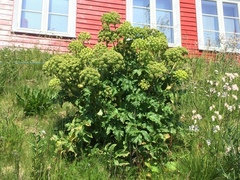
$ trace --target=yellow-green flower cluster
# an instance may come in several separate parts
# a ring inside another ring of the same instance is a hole
[[[141,89],[146,90],[148,90],[150,86],[150,84],[147,80],[143,79],[142,79],[138,85]]]
[[[164,75],[167,71],[167,69],[163,63],[162,63],[151,61],[147,66],[148,71],[150,78],[162,78],[160,79],[164,80]]]
[[[152,52],[155,56],[159,54],[160,52],[160,54],[165,52],[168,46],[168,43],[166,37],[163,35],[159,36],[156,37],[152,36],[147,37],[146,42],[146,47],[148,51]]]
[[[78,35],[78,40],[82,42],[88,41],[92,38],[91,37],[90,33],[86,32],[83,32]]]
[[[187,56],[188,52],[185,48],[179,47],[175,47],[177,48],[173,48],[167,49],[164,55],[166,60],[169,62],[182,62],[186,59],[185,56],[186,54]]]
[[[48,84],[49,88],[53,89],[57,89],[60,88],[61,81],[59,80],[61,79],[55,78],[54,78],[50,80]]]
[[[112,49],[111,49],[107,51],[100,57],[101,58],[96,59],[94,63],[95,67],[101,71],[118,71],[118,70],[123,68],[124,64],[123,57],[120,53],[117,52]]]
[[[186,80],[188,77],[188,75],[186,71],[182,70],[178,70],[176,71],[175,71],[173,76],[179,80],[182,81],[182,80]]]
[[[85,47],[87,48],[82,49],[79,55],[79,59],[80,63],[83,68],[86,67],[91,66],[92,64],[92,60],[94,56],[93,51],[91,48]]]
[[[82,88],[86,86],[97,86],[100,82],[100,76],[99,72],[95,69],[90,67],[87,67],[81,71],[79,75],[79,81],[82,83],[78,84],[79,89],[80,88]]]

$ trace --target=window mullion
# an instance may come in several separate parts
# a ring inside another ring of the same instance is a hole
[[[49,0],[43,0],[43,4],[42,17],[42,26],[41,31],[46,32],[47,32],[48,24],[48,14],[49,4]]]
[[[217,1],[217,6],[218,16],[219,28],[219,32],[220,36],[225,35],[225,30],[224,21],[223,6],[223,2],[221,1]]]
[[[156,28],[156,0],[150,0],[150,27],[152,28]]]

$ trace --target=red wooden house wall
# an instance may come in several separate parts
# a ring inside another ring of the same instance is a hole
[[[16,33],[12,32],[12,25],[14,0],[0,0],[0,48],[12,46],[16,47],[31,48],[36,47],[42,49],[42,50],[59,51],[63,52],[67,51],[67,47],[69,43],[73,39],[67,38],[63,38],[51,36],[34,35],[30,34],[22,33]],[[101,24],[100,19],[103,14],[110,11],[114,11],[118,12],[121,16],[124,21],[126,17],[126,5],[125,0],[118,0],[114,1],[110,0],[77,0],[76,36],[83,31],[90,32],[92,36],[91,44],[95,44],[97,41],[97,34],[101,28]]]
[[[68,38],[61,38],[50,36],[43,36],[17,33],[13,33],[11,30],[12,21],[13,17],[13,10],[14,0],[0,0],[0,48],[10,46],[25,47],[27,48],[36,47],[44,50],[59,51],[65,52],[69,43],[72,39]],[[97,41],[97,34],[101,28],[101,24],[100,19],[103,14],[110,11],[114,11],[118,12],[121,16],[123,22],[126,18],[126,0],[77,0],[76,30],[76,36],[83,31],[90,32],[92,36],[91,44],[95,44]],[[198,49],[197,40],[197,33],[195,0],[180,0],[181,24],[181,30],[182,46],[187,48],[193,55],[199,53]]]

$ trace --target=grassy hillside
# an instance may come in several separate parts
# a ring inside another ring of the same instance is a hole
[[[58,154],[55,150],[54,142],[51,140],[54,134],[63,129],[66,122],[70,122],[75,113],[75,109],[70,103],[66,103],[61,106],[57,102],[55,92],[48,87],[48,78],[43,74],[42,66],[52,55],[33,49],[26,50],[20,49],[1,49],[0,54],[0,174],[1,179],[54,179],[75,180],[84,179],[102,180],[111,179],[202,179],[206,180],[219,179],[240,179],[240,132],[239,127],[240,113],[240,94],[239,90],[240,80],[240,68],[234,59],[226,58],[222,55],[211,62],[201,58],[193,58],[185,65],[190,67],[190,78],[188,82],[179,86],[180,92],[176,97],[175,112],[181,114],[177,135],[168,139],[170,143],[169,161],[164,164],[155,164],[149,168],[124,167],[118,168],[109,166],[111,159],[100,152],[93,152],[93,156],[87,157],[83,156],[74,161],[70,161]]]

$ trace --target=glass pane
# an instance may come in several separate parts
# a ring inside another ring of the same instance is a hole
[[[216,46],[214,47],[218,46],[216,47],[220,46],[220,44],[219,33],[217,32],[210,32],[204,31],[204,42],[205,46],[210,46],[208,47],[212,46]]]
[[[157,25],[169,26],[173,26],[173,23],[172,12],[157,11],[156,13],[157,23],[156,21]]]
[[[237,4],[227,3],[223,3],[224,16],[236,17],[240,17],[238,15],[238,9]]]
[[[211,30],[218,31],[219,29],[218,22],[218,18],[216,17],[207,16],[203,16],[203,28],[206,30]]]
[[[68,17],[66,16],[53,15],[49,15],[48,30],[51,31],[63,32],[67,32],[68,30]]]
[[[150,11],[147,9],[134,8],[133,11],[133,22],[136,23],[150,24]]]
[[[166,36],[169,43],[173,43],[174,41],[174,37],[173,28],[160,27],[156,28],[161,32],[163,32]]]
[[[240,32],[240,27],[239,20],[237,19],[224,18],[225,31],[229,32],[238,33]]]
[[[149,0],[133,0],[133,6],[137,6],[148,7],[150,6],[150,4]]]
[[[69,0],[50,0],[49,3],[50,3],[49,6],[49,12],[52,13],[67,14],[68,14]]]
[[[202,13],[205,14],[210,14],[217,15],[217,7],[216,2],[210,1],[206,1],[202,0]]]
[[[41,13],[26,12],[22,12],[21,18],[21,22],[20,27],[24,28],[37,29],[41,29],[41,17],[42,17]]]
[[[42,11],[42,0],[22,0],[22,9],[25,10],[40,11]]]
[[[172,0],[156,0],[156,7],[161,9],[172,10]]]

